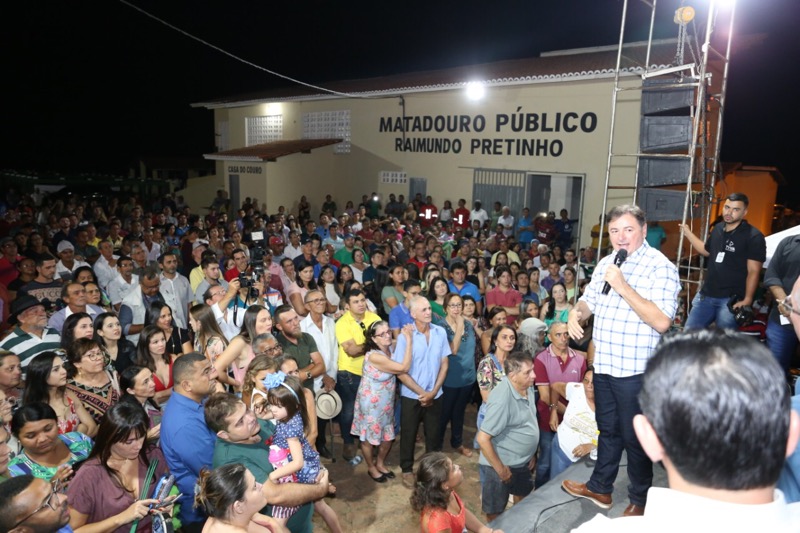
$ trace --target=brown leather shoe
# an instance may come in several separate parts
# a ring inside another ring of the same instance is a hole
[[[639,506],[635,504],[631,503],[625,509],[622,516],[626,517],[633,516],[644,516],[645,506]]]
[[[569,480],[565,480],[562,484],[562,488],[568,493],[576,497],[587,499],[599,507],[605,509],[609,509],[613,506],[611,494],[600,494],[590,491],[585,484]]]
[[[402,482],[403,486],[409,489],[413,490],[415,481],[414,474],[409,472],[402,474]]]

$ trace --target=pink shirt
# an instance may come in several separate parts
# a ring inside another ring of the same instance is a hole
[[[564,363],[552,350],[552,345],[536,355],[534,360],[535,386],[557,383],[581,382],[586,369],[586,359],[581,353],[568,348],[568,355]],[[540,399],[537,404],[537,409],[540,429],[549,430],[550,410],[548,405]],[[566,398],[561,398],[560,403],[567,405]]]
[[[501,291],[500,287],[498,286],[486,293],[487,310],[495,306],[512,307],[518,307],[522,302],[522,296],[520,292],[512,288],[505,292]],[[507,314],[507,324],[513,325],[518,315]]]

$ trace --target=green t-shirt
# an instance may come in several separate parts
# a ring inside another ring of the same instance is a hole
[[[211,467],[216,468],[227,464],[240,463],[247,467],[259,483],[265,483],[273,469],[269,459],[269,448],[275,429],[271,422],[259,420],[261,430],[259,434],[260,442],[255,444],[247,444],[233,443],[217,438]],[[313,533],[313,528],[311,520],[313,513],[313,503],[306,503],[287,521],[287,526],[292,533]],[[271,504],[261,512],[271,516]]]
[[[283,348],[283,355],[290,355],[295,358],[300,369],[307,367],[312,362],[310,354],[319,351],[314,339],[310,334],[302,332],[297,344],[288,341],[282,333],[277,334],[277,339]],[[313,379],[310,379],[301,381],[303,386],[313,391]]]

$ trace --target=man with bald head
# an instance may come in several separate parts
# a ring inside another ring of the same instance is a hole
[[[448,369],[448,356],[452,353],[444,328],[431,323],[432,313],[429,301],[421,296],[415,296],[408,304],[411,315],[414,320],[414,331],[412,335],[412,364],[408,373],[397,375],[401,383],[401,441],[400,458],[403,475],[403,484],[408,488],[413,488],[414,479],[412,471],[414,460],[414,447],[420,422],[424,422],[425,430],[426,452],[434,451],[440,446],[439,429],[441,410],[442,386]],[[400,334],[393,357],[396,362],[402,362],[406,351],[406,337]]]

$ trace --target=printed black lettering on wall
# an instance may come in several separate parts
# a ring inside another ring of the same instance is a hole
[[[399,135],[394,137],[394,148],[396,152],[406,152],[440,154],[456,154],[465,153],[490,156],[561,157],[570,138],[595,132],[599,123],[596,113],[572,111],[549,113],[526,112],[519,106],[513,113],[499,113],[492,117],[487,117],[481,114],[470,115],[466,114],[380,117],[378,132]],[[491,137],[473,135],[487,131],[498,135]]]

